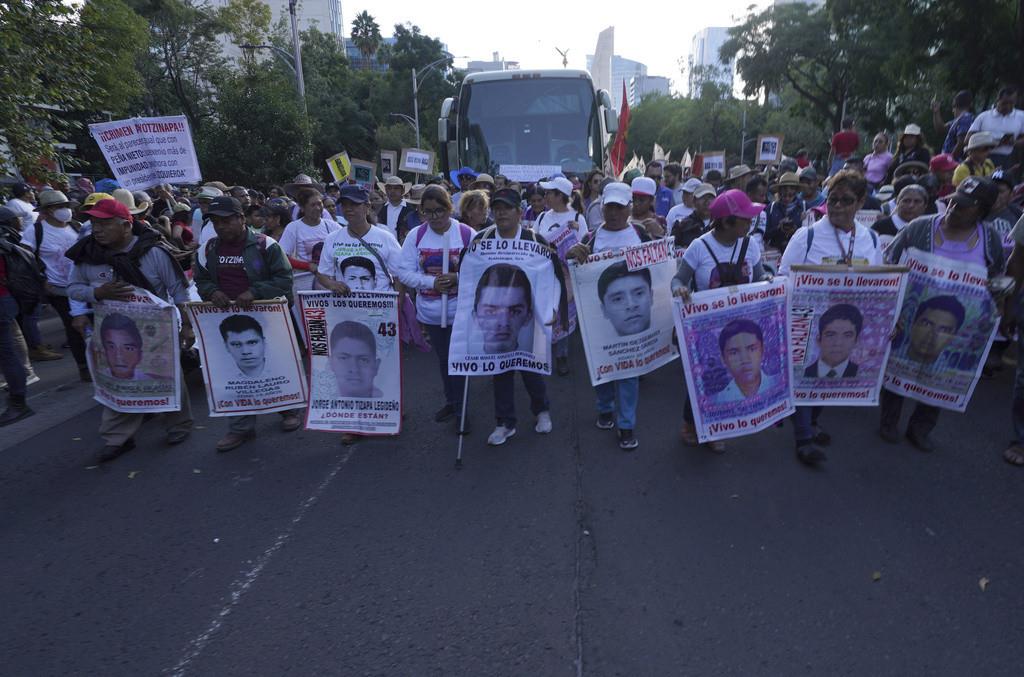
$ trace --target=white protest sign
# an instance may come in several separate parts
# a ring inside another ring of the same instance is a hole
[[[459,300],[449,348],[448,369],[451,375],[491,375],[514,370],[531,371],[544,374],[550,374],[551,336],[550,323],[560,298],[549,246],[531,240],[485,237],[471,243],[459,267]]]
[[[202,178],[186,116],[164,117],[136,118],[89,125],[90,132],[97,142],[108,164],[121,186],[130,190],[143,190],[162,183],[184,184],[201,182]]]
[[[202,367],[211,417],[245,414],[260,414],[300,408],[305,404],[307,392],[303,363],[286,301],[259,301],[246,308],[233,305],[221,308],[209,303],[189,304],[188,308],[202,359]]]
[[[345,296],[323,291],[310,291],[297,294],[308,339],[310,362],[309,405],[305,429],[373,435],[395,435],[400,433],[402,396],[398,301],[398,293],[389,291],[361,291]]]
[[[434,161],[435,155],[433,151],[414,148],[403,148],[401,152],[401,159],[399,165],[399,170],[419,174],[429,174],[433,173]]]
[[[518,165],[504,164],[500,166],[499,173],[507,177],[510,182],[533,183],[541,180],[561,173],[563,169],[558,165]]]

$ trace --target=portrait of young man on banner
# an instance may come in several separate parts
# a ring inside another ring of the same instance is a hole
[[[592,385],[647,373],[673,359],[677,354],[672,338],[673,317],[670,284],[675,271],[675,261],[671,238],[643,243],[634,249],[610,255],[594,255],[583,265],[572,262],[570,267],[576,303]]]
[[[94,306],[93,333],[88,345],[87,360],[93,377],[95,399],[118,412],[150,412],[177,411],[180,407],[178,322],[174,307],[145,291],[137,290],[132,301],[105,301]]]
[[[504,239],[486,231],[472,242],[460,265],[459,282],[459,299],[472,299],[472,303],[459,303],[455,318],[449,355],[449,373],[463,375],[492,375],[514,370],[523,370],[546,374],[551,370],[551,327],[561,296],[553,265],[551,248],[547,243],[523,239]]]
[[[218,307],[212,304],[190,304],[189,309],[200,352],[211,417],[278,412],[300,408],[305,404],[307,387],[301,355],[286,302],[261,301],[244,308],[234,306]]]
[[[321,291],[299,293],[299,300],[309,340],[310,369],[309,406],[306,428],[360,435],[393,435],[399,433],[401,426],[401,367],[398,325],[398,293],[391,291],[353,291],[347,295]]]
[[[790,280],[790,311],[789,315],[794,391],[797,402],[829,406],[847,405],[872,406],[878,404],[885,366],[891,345],[891,339],[906,285],[906,268],[895,266],[856,267],[840,270],[811,266],[794,265]]]
[[[735,287],[715,289],[694,293],[691,300],[675,299],[676,323],[697,436],[701,443],[751,434],[768,427],[794,412],[786,324],[786,289],[784,279]]]

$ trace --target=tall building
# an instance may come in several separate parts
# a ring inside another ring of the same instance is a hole
[[[343,23],[340,0],[301,0],[296,7],[297,25],[299,32],[315,27],[320,31],[335,36],[344,46]],[[268,5],[271,11],[271,30],[283,18],[290,39],[289,0],[264,0],[264,4]],[[241,54],[239,47],[232,43],[229,36],[222,34],[219,38],[225,57],[238,58]],[[211,0],[211,4],[216,8],[226,7],[229,0]]]
[[[627,96],[630,106],[633,107],[640,103],[644,98],[653,95],[671,96],[670,86],[670,82],[669,78],[660,76],[640,75],[631,77],[627,85]]]
[[[614,27],[608,27],[599,33],[594,55],[587,55],[587,68],[591,75],[596,88],[611,91],[611,63],[614,52]]]
[[[496,71],[519,70],[521,64],[517,61],[510,61],[500,57],[498,52],[492,52],[492,60],[488,61],[480,60],[469,60],[465,71],[467,74],[472,73],[488,71]]]
[[[615,110],[617,111],[621,108],[623,87],[625,85],[627,92],[627,100],[629,100],[628,92],[630,80],[635,77],[642,78],[647,78],[647,66],[642,63],[616,55],[612,55],[610,61],[608,90]],[[594,74],[596,63],[595,55],[587,55],[587,70]],[[599,86],[597,82],[595,77],[595,86]]]
[[[695,34],[692,40],[691,50],[688,60],[688,96],[693,97],[699,95],[701,84],[706,81],[711,80],[724,86],[728,92],[732,92],[735,67],[735,58],[724,62],[720,55],[720,49],[729,38],[727,27],[707,27]]]

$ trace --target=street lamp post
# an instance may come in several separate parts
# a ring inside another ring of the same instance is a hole
[[[293,41],[294,61],[294,69],[296,73],[298,92],[305,108],[305,95],[304,78],[302,64],[296,13],[297,0],[289,0],[289,10]]]
[[[416,146],[420,148],[420,133],[418,107],[418,91],[422,82],[432,69],[454,57],[447,55],[432,62],[422,69],[422,78],[418,77],[417,68],[412,68],[412,82],[413,94],[414,114],[413,119],[416,136]]]
[[[245,50],[250,50],[265,49],[273,51],[293,72],[296,78],[296,89],[300,104],[305,112],[306,110],[304,83],[301,72],[301,65],[297,69],[294,61],[294,57],[287,52],[273,45],[265,44],[243,44],[238,46]]]

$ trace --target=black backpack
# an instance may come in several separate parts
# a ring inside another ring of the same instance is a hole
[[[45,268],[31,250],[13,242],[6,238],[0,237],[0,252],[5,260],[6,276],[4,283],[13,298],[17,301],[20,311],[23,315],[32,313],[38,304],[46,299],[46,281]]]

